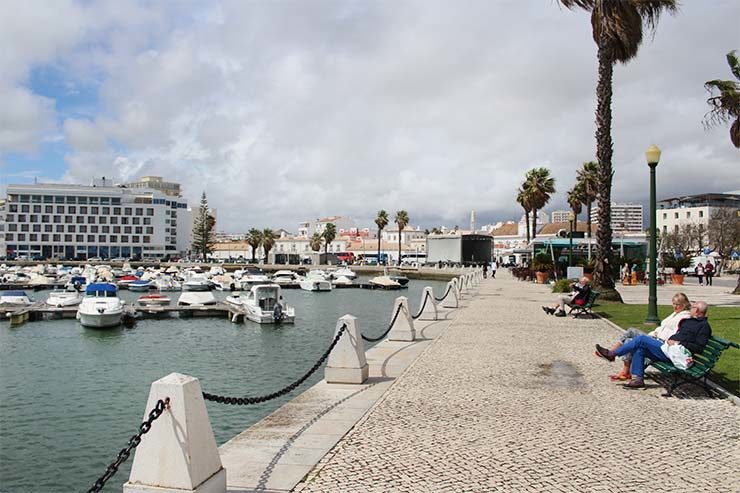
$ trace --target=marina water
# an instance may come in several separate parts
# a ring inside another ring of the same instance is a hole
[[[410,280],[408,289],[397,291],[337,289],[327,293],[315,293],[298,290],[283,290],[287,303],[296,307],[296,325],[261,325],[251,322],[235,324],[224,318],[168,318],[139,320],[133,328],[86,329],[73,319],[32,322],[10,329],[8,321],[0,322],[0,491],[8,493],[86,491],[136,432],[142,420],[151,382],[174,371],[198,377],[204,392],[236,396],[257,396],[272,392],[294,381],[310,368],[330,344],[338,317],[348,313],[357,317],[362,333],[376,337],[387,328],[396,296],[409,296],[410,309],[416,313],[424,286],[432,286],[437,297],[444,293],[445,282]],[[217,443],[222,444],[323,378],[322,369],[292,394],[255,406],[233,406],[209,402],[207,406]],[[104,491],[121,491],[121,486],[128,478],[132,457],[107,484]],[[124,291],[120,295],[130,303],[141,294]],[[49,292],[32,293],[34,300],[44,300]],[[215,292],[216,298],[223,299],[229,293]],[[175,302],[180,293],[167,293]]]

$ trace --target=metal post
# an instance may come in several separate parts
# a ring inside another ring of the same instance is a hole
[[[645,324],[658,324],[660,321],[657,314],[657,284],[656,280],[657,272],[657,264],[656,259],[657,255],[656,240],[657,242],[656,221],[656,187],[655,170],[658,163],[648,163],[650,170],[650,224],[649,233],[650,237],[649,248],[649,287],[648,312]]]
[[[572,233],[573,235],[573,224],[574,220],[572,219],[571,218],[570,223],[569,248],[568,265],[570,267],[574,266],[573,265],[572,260],[573,238]]]

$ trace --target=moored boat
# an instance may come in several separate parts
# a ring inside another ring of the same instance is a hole
[[[171,300],[168,296],[158,293],[149,294],[140,296],[137,301],[140,305],[147,306],[165,306],[170,304]]]
[[[217,301],[214,296],[210,291],[185,291],[179,296],[177,304],[179,306],[202,306],[213,305],[217,303]]]
[[[385,275],[383,276],[377,276],[371,279],[370,279],[369,283],[377,287],[384,289],[399,289],[402,287],[400,283],[392,279],[390,276]]]
[[[5,291],[0,294],[0,305],[4,305],[23,306],[29,305],[33,303],[25,291],[17,290],[12,290],[8,291]]]
[[[332,276],[336,279],[343,277],[348,278],[346,279],[353,280],[357,278],[357,274],[348,267],[344,266],[332,272]]]
[[[124,302],[117,295],[117,288],[114,284],[108,283],[94,283],[87,286],[85,292],[85,296],[79,306],[76,317],[83,326],[97,328],[113,327],[120,324],[123,315],[124,307]]]
[[[226,301],[231,304],[244,308],[246,319],[259,323],[294,323],[295,319],[295,308],[284,303],[280,286],[276,284],[262,284],[251,287],[247,293],[240,295],[227,296]]]
[[[54,290],[50,292],[46,302],[47,305],[56,307],[75,306],[81,304],[82,298],[77,291],[58,290]]]
[[[151,287],[155,287],[153,281],[140,279],[139,280],[133,281],[128,284],[128,290],[136,292],[144,292],[148,291]]]
[[[332,291],[332,285],[330,281],[316,278],[307,278],[302,279],[299,283],[300,288],[307,291]]]

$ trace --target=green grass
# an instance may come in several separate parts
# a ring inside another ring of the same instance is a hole
[[[649,333],[654,328],[643,324],[647,314],[647,305],[638,305],[602,302],[594,307],[594,312],[623,328],[634,327]],[[722,353],[721,358],[710,374],[710,379],[736,395],[740,395],[740,349],[729,348]],[[733,342],[740,343],[740,308],[732,307],[710,307],[708,317],[713,335]],[[671,313],[672,307],[664,305],[658,305],[658,315],[661,320]],[[604,341],[610,344],[612,341]]]

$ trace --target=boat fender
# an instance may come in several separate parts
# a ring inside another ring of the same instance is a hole
[[[273,316],[274,320],[278,322],[282,320],[284,316],[283,311],[282,305],[280,303],[276,303],[273,310]]]

